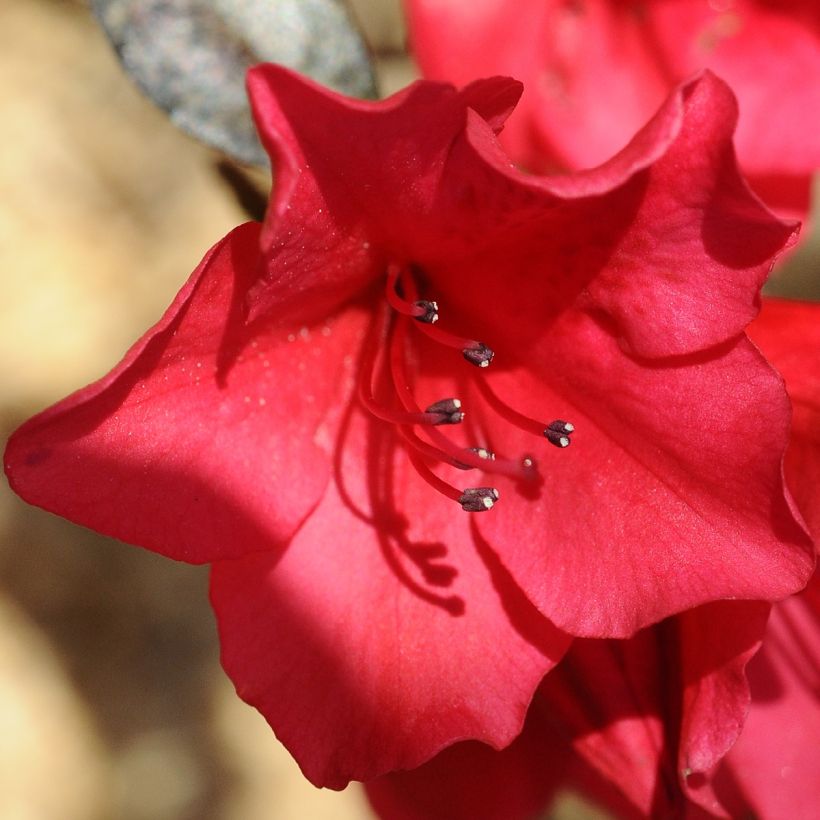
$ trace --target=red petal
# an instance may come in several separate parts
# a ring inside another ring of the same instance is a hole
[[[657,627],[641,632],[629,641],[578,640],[554,673],[547,676],[539,695],[540,705],[572,740],[573,749],[607,782],[612,783],[644,817],[675,816],[674,808],[681,803],[666,724],[669,720],[668,710],[677,692],[674,630]]]
[[[536,707],[529,712],[523,731],[510,746],[499,752],[477,742],[460,743],[446,750],[418,769],[387,775],[366,784],[367,796],[381,820],[532,820],[547,806],[557,789],[563,785],[570,758],[568,745],[557,736],[549,721]]]
[[[576,427],[572,446],[559,452],[522,433],[507,440],[508,455],[533,451],[546,480],[536,500],[511,490],[480,524],[490,543],[497,543],[512,574],[543,613],[570,634],[620,637],[677,612],[720,598],[778,599],[802,588],[813,569],[813,551],[810,539],[796,520],[783,484],[781,461],[788,437],[789,407],[779,379],[746,338],[707,354],[660,363],[637,361],[624,355],[605,327],[579,315],[557,322],[546,343],[555,371],[547,384],[520,370],[489,375],[498,395],[534,418],[568,418]],[[503,421],[493,419],[495,431],[505,429]]]
[[[820,304],[773,299],[765,299],[760,317],[749,328],[750,336],[786,380],[786,389],[793,403],[792,437],[786,458],[786,475],[789,486],[815,538],[820,539]]]
[[[736,101],[727,86],[708,72],[698,81],[682,87],[683,115],[680,132],[666,154],[653,167],[641,204],[616,251],[598,276],[590,283],[591,309],[603,309],[614,320],[626,343],[637,356],[674,356],[716,344],[743,330],[758,311],[758,292],[769,273],[775,256],[794,233],[796,226],[779,222],[750,194],[737,169],[731,142],[736,120]]]
[[[678,770],[689,796],[707,810],[722,813],[722,809],[704,774],[717,764],[735,742],[742,731],[749,709],[751,698],[745,672],[748,663],[759,649],[766,627],[770,606],[761,602],[717,602],[684,613],[676,619],[679,642],[683,697],[678,758]]]
[[[12,487],[29,502],[110,535],[188,562],[201,562],[281,547],[319,500],[328,476],[328,450],[316,435],[338,392],[345,372],[344,357],[359,344],[363,321],[360,314],[304,331],[288,340],[288,331],[268,324],[266,334],[243,320],[242,297],[257,268],[259,227],[252,223],[236,229],[207,255],[161,321],[146,334],[110,374],[28,421],[10,439],[4,460]]]
[[[277,192],[262,234],[265,251],[280,310],[325,314],[383,272],[388,262],[411,262],[423,269],[454,317],[461,311],[495,337],[492,342],[525,349],[557,313],[571,306],[606,315],[615,325],[623,345],[641,357],[680,355],[721,343],[741,332],[758,310],[758,292],[774,258],[795,229],[775,220],[749,192],[738,175],[730,145],[737,109],[728,87],[709,74],[680,88],[622,154],[600,169],[570,178],[538,179],[514,172],[492,135],[520,89],[515,81],[497,78],[474,83],[459,93],[447,86],[421,82],[380,103],[347,100],[277,67],[261,66],[248,76],[259,128],[278,169]],[[251,316],[262,315],[271,310],[267,276],[252,290]],[[286,275],[296,259],[306,272],[298,281]]]
[[[684,807],[696,816],[686,797],[693,797],[717,814],[724,815],[700,773],[718,761],[736,739],[749,707],[749,691],[742,671],[761,641],[769,606],[760,603],[724,602],[702,607],[645,630],[626,641],[579,640],[543,684],[539,696],[541,705],[573,738],[574,750],[643,817],[683,816]],[[627,816],[620,797],[593,783],[585,784],[595,797]]]
[[[470,536],[469,518],[450,500],[436,494],[409,465],[405,454],[397,449],[396,433],[381,423],[365,420],[355,411],[349,428],[340,430],[334,479],[320,504],[280,557],[264,555],[215,564],[212,579],[212,600],[218,619],[225,668],[236,684],[238,694],[262,712],[313,783],[340,789],[351,779],[369,779],[391,770],[416,767],[454,742],[473,737],[499,748],[510,743],[520,730],[532,694],[543,675],[560,658],[570,641],[537,613],[510,578],[490,546]]]
[[[621,154],[599,169],[570,177],[539,179],[511,169],[486,128],[467,127],[466,140],[453,145],[437,201],[443,205],[440,223],[452,232],[448,245],[426,245],[417,261],[435,284],[442,303],[481,324],[470,329],[499,352],[528,357],[556,316],[572,307],[608,320],[626,352],[643,357],[677,356],[714,346],[739,335],[758,312],[758,293],[776,256],[796,229],[775,219],[746,188],[738,173],[730,144],[737,109],[729,89],[709,73],[677,90],[648,125]]]
[[[282,276],[282,260],[311,266],[309,275],[297,282],[290,280],[292,302],[298,311],[308,308],[322,316],[358,291],[390,262],[419,260],[444,238],[452,245],[453,215],[442,221],[437,204],[442,175],[454,142],[462,139],[468,112],[477,112],[485,131],[499,130],[521,92],[520,82],[500,77],[475,82],[460,92],[448,85],[418,82],[382,102],[354,100],[328,90],[282,67],[262,64],[249,71],[248,84],[258,129],[278,173],[274,199],[266,217],[261,240],[275,279]],[[271,310],[265,278],[253,292],[252,317]],[[277,302],[278,310],[291,307]],[[330,251],[332,263],[323,258]]]
[[[716,793],[732,817],[751,815],[763,818],[793,818],[797,820],[810,820],[817,815],[817,789],[820,782],[820,756],[817,752],[820,735],[820,712],[817,707],[820,688],[820,584],[816,578],[811,588],[805,593],[775,606],[761,651],[749,664],[748,671],[752,694],[752,707],[741,737],[717,771],[713,784]]]

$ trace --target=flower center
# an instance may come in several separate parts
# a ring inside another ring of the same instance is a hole
[[[499,490],[491,485],[459,489],[438,476],[429,466],[429,462],[447,464],[462,470],[479,469],[488,474],[500,474],[524,481],[537,479],[537,468],[534,459],[527,455],[518,458],[500,457],[483,445],[460,446],[437,428],[442,426],[462,424],[466,413],[459,398],[443,398],[423,409],[417,404],[407,376],[408,336],[414,330],[423,334],[437,344],[459,350],[466,361],[480,369],[486,369],[494,359],[494,351],[482,342],[457,336],[436,326],[440,318],[438,302],[418,299],[418,289],[410,268],[391,264],[387,270],[385,319],[375,338],[367,340],[359,384],[359,398],[370,413],[384,422],[394,425],[406,448],[409,459],[420,476],[437,491],[460,504],[466,512],[479,512],[491,509],[499,499]],[[492,411],[506,422],[562,448],[569,446],[574,426],[569,422],[557,420],[544,424],[513,409],[494,392],[480,374],[475,374],[478,392]],[[389,384],[389,404],[376,400],[374,387],[378,383]]]

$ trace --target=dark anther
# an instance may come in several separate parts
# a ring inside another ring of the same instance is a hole
[[[476,343],[476,345],[462,350],[462,354],[467,361],[476,366],[484,368],[488,366],[494,357],[494,351],[482,343]]]
[[[570,435],[575,429],[572,423],[561,420],[555,420],[548,425],[544,431],[544,435],[550,443],[557,447],[564,448],[570,445]]]
[[[499,498],[499,493],[497,489],[485,487],[478,487],[465,489],[458,500],[464,510],[470,512],[480,512],[488,510],[492,508]]]
[[[459,399],[449,398],[435,402],[425,409],[425,413],[441,416],[439,419],[433,422],[434,425],[449,424],[459,424],[464,418],[465,413],[461,411],[461,402]]]
[[[439,317],[438,310],[438,304],[434,301],[421,300],[414,302],[414,306],[423,310],[423,313],[414,317],[417,321],[428,324],[433,324],[438,321]]]

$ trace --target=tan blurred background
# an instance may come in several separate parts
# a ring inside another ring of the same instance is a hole
[[[104,538],[23,504],[0,483],[0,820],[341,820],[371,817],[358,787],[340,794],[312,789],[261,718],[238,700],[219,666],[214,622],[207,602],[207,570],[175,563]],[[160,314],[209,246],[246,217],[218,167],[222,157],[180,133],[125,78],[103,36],[80,0],[0,0],[0,429],[3,438],[29,415],[103,374]],[[356,0],[353,4],[378,57],[383,92],[393,91],[412,77],[397,0]],[[816,267],[803,261],[787,281],[787,288],[817,286]],[[578,816],[570,799],[552,817]]]

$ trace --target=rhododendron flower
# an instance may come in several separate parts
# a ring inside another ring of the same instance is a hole
[[[788,210],[807,211],[812,172],[820,167],[820,141],[806,123],[806,112],[820,111],[820,6],[815,0],[772,2],[765,0],[647,0],[406,0],[413,48],[426,77],[462,83],[491,73],[513,74],[526,84],[521,110],[502,140],[514,159],[534,170],[589,167],[604,161],[629,141],[635,131],[650,117],[673,85],[706,66],[715,71],[738,95],[741,114],[736,140],[740,164],[755,189],[770,203]]]
[[[571,785],[623,818],[692,816],[696,805],[717,817],[791,818],[805,820],[815,817],[820,776],[820,703],[820,578],[817,574],[804,592],[774,606],[766,627],[769,606],[759,602],[725,602],[709,604],[646,629],[627,641],[578,640],[537,692],[522,734],[502,753],[477,743],[458,743],[415,771],[381,777],[368,785],[368,794],[383,820],[526,820],[544,809],[560,788]],[[793,430],[786,461],[789,484],[814,535],[820,534],[820,305],[769,300],[750,330],[751,336],[785,377],[794,408]]]
[[[709,74],[680,87],[623,152],[595,171],[559,179],[527,177],[512,166],[495,139],[522,88],[505,77],[479,81],[460,90],[422,81],[380,104],[348,100],[274,66],[252,70],[248,84],[260,133],[275,166],[276,186],[264,223],[240,226],[210,251],[165,315],[107,376],[22,425],[7,445],[6,466],[13,488],[28,500],[100,531],[178,559],[213,563],[212,591],[226,668],[241,696],[261,710],[313,783],[334,787],[421,764],[449,744],[469,737],[502,748],[519,733],[534,690],[576,637],[623,637],[675,613],[721,598],[777,600],[803,587],[813,568],[812,545],[783,483],[782,460],[788,437],[789,405],[781,381],[743,332],[758,310],[758,289],[793,230],[766,211],[738,176],[731,144],[737,106],[725,85]]]

